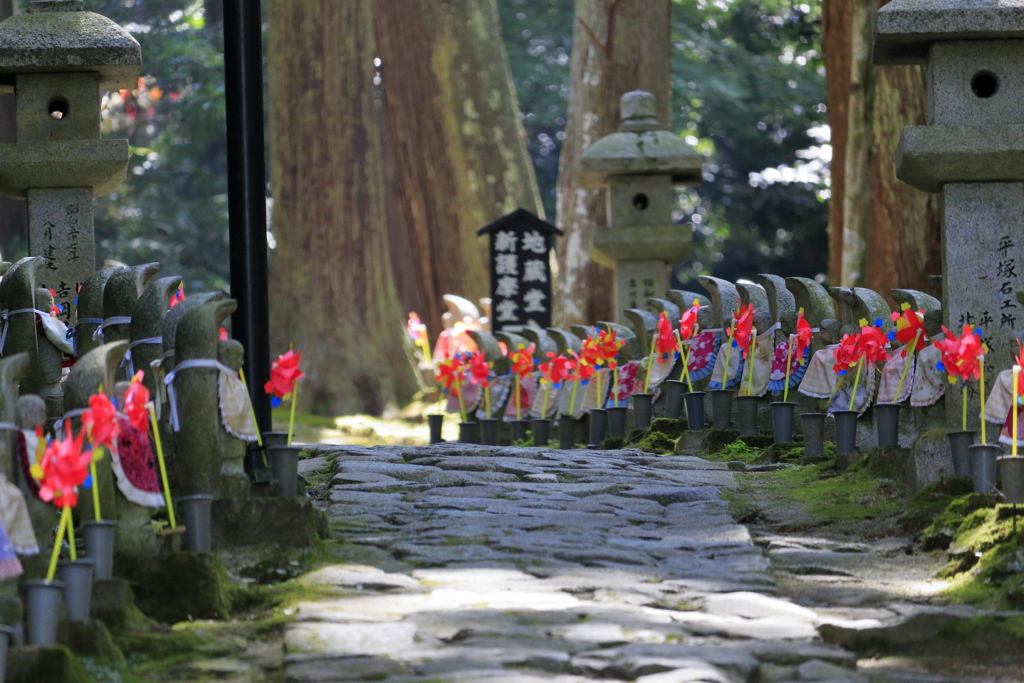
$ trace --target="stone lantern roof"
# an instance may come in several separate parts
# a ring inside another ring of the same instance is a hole
[[[0,91],[11,92],[17,74],[92,72],[100,74],[100,87],[106,90],[129,89],[136,87],[141,64],[141,48],[136,39],[114,22],[99,14],[82,10],[82,0],[33,0],[27,13],[11,17],[0,24]]]
[[[942,41],[1015,39],[1024,38],[1024,0],[894,0],[877,11],[874,64],[885,65],[926,63],[930,44]]]
[[[588,148],[581,157],[582,181],[585,187],[596,188],[608,186],[608,177],[622,175],[670,175],[674,184],[695,185],[702,181],[702,156],[677,135],[662,129],[656,117],[656,100],[652,94],[640,91],[623,94],[621,107],[623,120],[620,131],[600,139]]]

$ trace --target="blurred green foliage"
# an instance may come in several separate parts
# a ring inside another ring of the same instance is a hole
[[[693,289],[695,274],[707,273],[733,280],[763,272],[814,277],[827,269],[828,148],[821,49],[820,0],[673,0],[673,127],[707,156],[704,185],[680,191],[675,220],[694,225],[693,257],[676,268],[677,283]],[[133,263],[161,260],[165,272],[184,275],[188,291],[227,287],[228,256],[225,115],[220,0],[85,0],[86,9],[99,12],[124,25],[143,44],[144,76],[137,91],[108,94],[104,99],[103,134],[129,138],[133,152],[127,181],[117,192],[96,200],[97,253],[102,257]],[[558,162],[568,103],[575,0],[498,0],[501,27],[545,210],[554,219]]]
[[[696,274],[710,274],[733,280],[763,272],[814,277],[827,271],[827,239],[828,157],[824,72],[821,48],[820,0],[673,0],[673,129],[689,139],[707,157],[704,185],[680,191],[675,221],[694,224],[693,257],[675,269],[677,283],[693,290]],[[573,16],[573,0],[504,0],[498,3],[513,77],[546,211],[554,216],[557,156],[568,103]]]
[[[96,200],[97,253],[100,257],[130,263],[161,261],[164,274],[182,274],[188,291],[228,288],[227,175],[222,27],[207,20],[207,4],[200,0],[85,0],[85,8],[105,15],[124,26],[142,44],[143,76],[135,92],[108,93],[104,98],[102,125],[105,136],[128,138],[133,152],[126,182],[116,192]]]

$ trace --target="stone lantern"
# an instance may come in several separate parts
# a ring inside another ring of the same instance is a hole
[[[621,101],[623,123],[618,132],[600,139],[585,151],[581,158],[583,186],[590,188],[606,188],[608,225],[595,227],[591,259],[615,270],[615,307],[617,319],[621,322],[623,309],[644,308],[649,297],[662,296],[669,288],[670,268],[688,256],[692,239],[691,226],[672,224],[672,210],[675,200],[673,185],[696,185],[702,181],[702,160],[700,155],[677,135],[662,128],[656,117],[656,98],[650,93],[638,91],[624,94]]]
[[[92,198],[113,191],[125,179],[130,153],[125,139],[100,140],[101,92],[136,88],[141,64],[140,44],[117,24],[100,15],[82,10],[82,0],[35,0],[29,3],[28,12],[0,22],[0,91],[16,93],[16,143],[0,145],[0,193],[28,200],[30,254],[49,259],[39,273],[38,285],[56,291],[56,303],[64,305],[64,318],[71,322],[77,288],[95,268]]]
[[[1024,311],[1014,294],[1024,288],[1024,8],[1019,0],[894,0],[878,11],[874,60],[876,64],[924,64],[927,68],[927,125],[905,127],[897,152],[896,176],[916,188],[941,195],[943,313],[948,327],[958,333],[966,324],[979,326],[992,350],[985,360],[989,375],[1010,366],[1015,337],[1024,326]],[[947,404],[950,419],[959,423],[961,392],[949,392]],[[977,426],[977,399],[974,395],[969,413]]]

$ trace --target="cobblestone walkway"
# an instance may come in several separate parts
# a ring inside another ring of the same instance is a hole
[[[394,682],[502,682],[622,680],[643,683],[766,683],[801,680],[862,681],[852,652],[820,642],[817,629],[824,621],[843,622],[779,598],[766,555],[728,514],[719,494],[737,484],[724,465],[689,457],[657,457],[633,451],[572,451],[470,447],[455,444],[430,447],[332,447],[329,457],[335,472],[327,511],[348,539],[384,561],[368,565],[339,565],[320,569],[302,579],[330,596],[301,604],[286,633],[286,680],[292,683],[375,680]]]

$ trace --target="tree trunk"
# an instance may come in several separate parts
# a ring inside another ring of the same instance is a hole
[[[935,287],[929,276],[941,272],[940,239],[936,197],[910,187],[895,177],[895,152],[904,126],[926,124],[926,83],[922,66],[871,67],[871,11],[886,4],[889,0],[824,0],[823,17],[829,117],[833,152],[829,227],[830,233],[830,280],[837,285],[869,287],[891,300],[890,289],[911,288],[934,293]]]
[[[14,262],[16,256],[27,255],[27,206],[25,201],[0,195],[0,242],[3,260]],[[12,143],[16,141],[15,117],[15,96],[11,94],[0,95],[0,143]],[[0,0],[0,21],[8,18],[13,15],[13,0]]]
[[[274,226],[278,243],[271,266],[271,328],[275,350],[287,350],[289,342],[304,349],[303,367],[308,377],[301,385],[299,400],[304,409],[332,415],[361,411],[378,415],[387,404],[416,390],[402,347],[403,322],[393,283],[385,213],[381,143],[375,121],[374,40],[370,0],[271,0],[269,45],[271,148],[271,175],[275,201]]]
[[[829,272],[831,284],[840,284],[842,271],[845,181],[846,145],[849,116],[848,111],[852,45],[853,4],[847,0],[823,0],[822,14],[824,59],[826,67],[826,103],[831,134],[832,159],[829,210]]]
[[[486,240],[476,236],[477,229],[519,207],[544,216],[533,168],[527,150],[507,58],[500,35],[496,0],[378,0],[374,5],[374,20],[379,51],[386,153],[389,158],[389,228],[401,244],[392,254],[402,304],[420,313],[434,335],[440,331],[444,294],[455,294],[474,301],[490,295]]]
[[[873,104],[873,80],[872,61],[875,0],[853,0],[852,4],[850,73],[848,90],[846,147],[844,155],[845,179],[843,202],[843,252],[839,285],[852,288],[861,284],[864,271],[864,256],[871,225],[871,179]]]
[[[894,305],[890,292],[895,288],[911,288],[938,295],[936,283],[929,276],[941,274],[941,242],[937,196],[916,189],[895,178],[895,154],[904,125],[925,125],[927,116],[925,69],[920,66],[884,66],[876,68],[874,94],[874,109],[870,231],[865,254],[862,286],[875,290]]]
[[[558,225],[566,234],[558,243],[558,277],[555,313],[556,325],[591,324],[599,320],[613,320],[613,272],[590,261],[593,227],[606,224],[604,191],[582,189],[580,181],[580,157],[591,144],[618,129],[621,120],[619,101],[624,93],[635,90],[649,91],[657,97],[659,118],[667,128],[671,123],[671,0],[577,0],[571,68],[571,89],[564,143],[561,151],[557,195]]]

